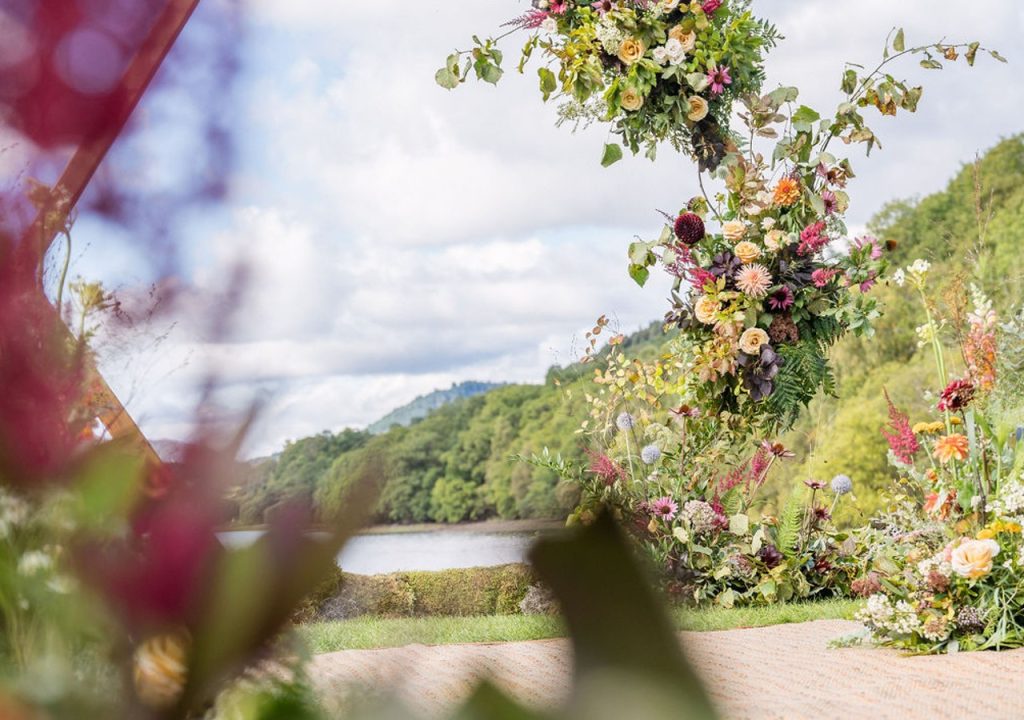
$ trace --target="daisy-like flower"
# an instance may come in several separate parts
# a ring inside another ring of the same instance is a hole
[[[903,287],[905,283],[906,279],[906,275],[904,270],[901,268],[894,272],[893,276],[893,280],[899,287]]]
[[[825,486],[824,482],[816,480],[805,480],[804,483],[806,486],[813,490],[823,490]]]
[[[957,433],[941,437],[936,440],[933,453],[935,458],[944,464],[954,459],[962,462],[967,459],[969,452],[969,443],[968,439],[965,435]]]
[[[787,286],[783,285],[780,289],[771,294],[767,300],[770,309],[777,311],[784,311],[792,307],[795,302],[795,297],[793,291]]]
[[[773,203],[779,207],[787,207],[793,205],[798,202],[801,196],[801,187],[799,181],[791,177],[783,177],[776,186],[773,195]]]
[[[757,263],[753,263],[742,267],[735,275],[736,287],[742,292],[750,297],[757,299],[765,297],[772,284],[771,274],[765,266]]]
[[[838,202],[836,194],[830,190],[826,190],[821,194],[821,198],[824,205],[825,213],[828,215],[832,214],[836,211]]]
[[[670,522],[676,518],[679,508],[677,503],[670,497],[666,496],[655,500],[649,503],[649,512],[655,517]]]
[[[732,81],[728,67],[724,66],[711,66],[708,71],[707,75],[707,79],[710,85],[710,89],[713,95],[720,95],[724,93],[726,86],[731,85]]]

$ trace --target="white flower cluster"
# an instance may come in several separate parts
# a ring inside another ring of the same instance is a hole
[[[618,26],[608,12],[596,26],[596,37],[607,54],[616,55],[619,49],[626,37],[625,33]]]
[[[926,276],[930,268],[930,263],[923,259],[917,259],[905,269],[901,268],[896,270],[893,275],[893,280],[901,288],[905,283],[908,278],[914,286],[919,288],[923,287]]]
[[[994,512],[1001,516],[1014,516],[1024,512],[1024,483],[1018,481],[1014,481],[1006,484],[1000,489],[998,497],[992,504]]]
[[[661,65],[679,65],[685,62],[687,56],[688,48],[677,38],[670,38],[664,45],[656,48],[652,51],[652,58]]]
[[[32,576],[46,572],[52,569],[54,565],[53,558],[46,552],[39,550],[32,550],[24,553],[19,560],[18,565],[18,572],[24,576]]]
[[[6,539],[11,533],[15,529],[26,522],[29,516],[29,506],[24,501],[0,488],[0,540]]]
[[[886,595],[879,593],[873,595],[868,599],[866,607],[857,613],[856,619],[861,622],[880,630],[888,632],[894,635],[908,635],[920,629],[921,622],[913,607],[905,601],[901,600],[893,604]]]
[[[990,330],[994,328],[997,322],[997,316],[993,309],[993,303],[977,285],[972,283],[970,286],[973,310],[968,316],[968,320],[972,327],[984,330]]]
[[[951,578],[953,571],[951,563],[945,560],[942,553],[940,553],[932,557],[924,560],[918,563],[917,569],[922,578],[927,578],[933,570],[947,578]]]

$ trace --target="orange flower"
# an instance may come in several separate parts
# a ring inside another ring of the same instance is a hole
[[[964,461],[968,456],[969,452],[969,442],[967,436],[960,434],[952,434],[940,438],[935,442],[934,453],[935,458],[944,464],[953,459],[960,461]]]
[[[778,183],[775,189],[773,201],[776,206],[785,207],[793,205],[800,199],[801,193],[800,183],[795,179],[788,177],[784,177]]]

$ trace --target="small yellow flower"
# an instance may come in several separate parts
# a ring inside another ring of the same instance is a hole
[[[960,417],[956,416],[950,416],[950,424],[954,426],[959,426],[963,424],[963,422]]]
[[[981,540],[993,539],[997,534],[995,529],[991,528],[985,528],[977,533],[976,539]]]
[[[635,64],[643,57],[645,50],[643,43],[637,38],[633,37],[629,37],[621,42],[618,53],[618,57],[624,64],[629,65]]]

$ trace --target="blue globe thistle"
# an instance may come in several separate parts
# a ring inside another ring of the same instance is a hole
[[[627,412],[621,412],[616,419],[616,425],[620,430],[625,431],[632,429],[636,425],[636,420],[634,416]]]
[[[840,474],[834,477],[831,481],[830,485],[833,492],[837,495],[844,495],[852,492],[853,486],[851,478],[849,476]]]
[[[661,450],[655,445],[648,445],[641,450],[641,458],[644,463],[648,465],[653,465],[661,458],[662,454]]]

